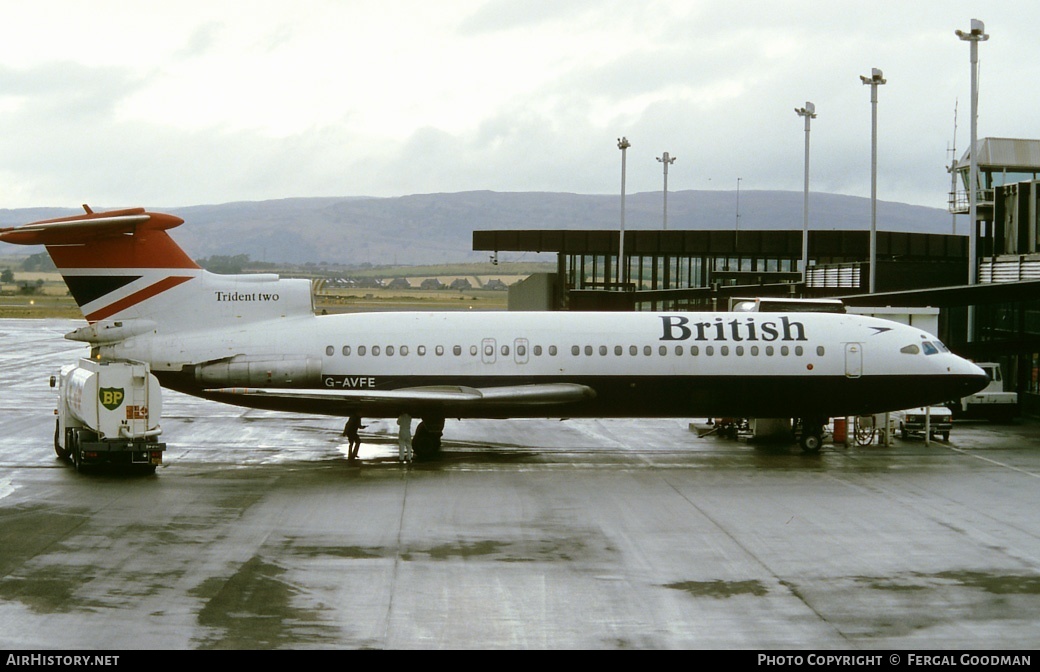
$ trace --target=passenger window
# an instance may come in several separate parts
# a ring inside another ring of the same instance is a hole
[[[698,356],[699,354],[699,347],[695,345],[690,347],[690,354],[693,356]]]
[[[821,345],[822,346],[817,346],[817,347],[816,351],[818,356],[824,356],[825,352],[825,348]]]
[[[371,351],[373,356],[378,356],[380,353],[380,347],[378,346],[372,346]]]
[[[648,346],[644,346],[644,356],[649,356],[652,354],[652,350],[651,346],[647,345]]]
[[[788,356],[790,351],[788,346],[782,346],[780,350],[780,354],[783,356]]]
[[[705,347],[705,354],[708,356],[713,356],[714,352],[714,347],[709,345]]]
[[[675,345],[675,354],[678,355],[682,355],[683,353],[683,346],[679,345]]]
[[[911,344],[900,349],[900,352],[906,354],[919,354],[920,350],[915,344]]]
[[[623,354],[623,350],[622,346],[618,345],[617,344],[614,348],[614,352],[615,356],[620,356]]]
[[[462,347],[458,345],[454,345],[456,346],[453,346],[453,354],[456,356],[460,356],[462,352]]]
[[[333,346],[330,345],[326,347],[326,355],[330,357],[334,355],[335,350]]]
[[[435,347],[435,352],[436,356],[443,356],[444,352],[444,347],[440,345],[436,346]]]
[[[759,354],[759,347],[757,346],[751,346],[750,350],[750,354],[753,356],[758,356]]]
[[[735,350],[735,354],[738,356],[743,356],[744,354],[744,347],[742,346],[736,346]]]
[[[727,346],[721,346],[720,349],[720,354],[723,356],[728,356],[729,354],[729,347]]]
[[[608,354],[608,350],[607,346],[603,345],[602,345],[600,346],[599,347],[599,352],[600,356],[605,356]]]
[[[663,346],[659,346],[659,356],[663,356],[667,355],[667,347],[662,345]]]
[[[478,347],[475,345],[471,345],[470,348],[470,355],[473,356],[477,356],[478,354]]]
[[[510,351],[510,349],[508,345],[505,345],[501,346],[501,352],[502,356],[508,356]]]
[[[389,356],[393,356],[394,352],[394,346],[390,345],[386,346],[386,355]]]
[[[550,356],[556,356],[557,354],[557,347],[554,345],[550,345],[552,346],[549,346],[548,352]]]
[[[404,345],[400,346],[399,351],[401,356],[407,356],[409,351],[409,350],[408,346]]]
[[[363,345],[359,346],[358,345],[357,351],[359,356],[364,356],[366,353],[366,347]]]
[[[796,346],[795,349],[795,355],[800,357],[801,356],[802,356],[804,351],[802,346]]]
[[[485,355],[489,357],[493,355],[494,355],[494,350],[492,345],[488,344],[489,345],[485,345],[484,352]]]
[[[770,356],[774,356],[775,350],[773,346],[766,346],[766,355],[772,357]]]
[[[629,352],[630,356],[637,356],[638,354],[638,347],[634,345],[630,345]]]
[[[517,354],[520,358],[526,356],[526,347],[520,344],[517,348]],[[505,354],[508,354],[508,348],[506,348],[507,353]]]
[[[591,356],[593,353],[593,349],[591,345],[587,345],[583,348],[586,356]]]
[[[571,349],[572,355],[572,356],[576,356],[580,355],[580,347],[576,345],[573,345]]]
[[[351,352],[351,348],[349,345],[345,345],[344,347],[343,345],[342,352],[343,356],[349,356]]]
[[[542,346],[538,345],[537,345],[533,347],[533,352],[535,356],[541,356],[542,354]]]
[[[426,352],[426,346],[422,345],[421,345],[417,347],[417,354],[420,356],[425,356]]]

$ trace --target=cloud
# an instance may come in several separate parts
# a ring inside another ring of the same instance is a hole
[[[527,0],[521,3],[510,0],[493,0],[481,4],[459,22],[457,31],[461,36],[522,31],[531,31],[536,28],[551,27],[562,27],[574,33],[575,26],[586,27],[590,24],[627,24],[640,15],[656,15],[654,8],[661,3],[641,3],[638,8],[627,2],[599,0]]]
[[[811,188],[869,196],[870,94],[858,77],[880,66],[889,80],[879,93],[879,191],[904,201],[943,207],[949,181],[945,169],[953,136],[953,105],[959,100],[958,154],[967,146],[968,50],[952,33],[966,27],[976,8],[966,0],[943,3],[760,1],[627,3],[594,1],[421,3],[407,0],[293,3],[257,2],[245,13],[237,2],[186,2],[173,7],[111,2],[89,10],[78,3],[19,5],[0,29],[0,167],[5,183],[5,205],[63,205],[96,195],[110,201],[184,204],[293,196],[393,195],[478,189],[611,193],[620,187],[618,136],[629,137],[628,188],[632,191],[661,189],[661,151],[680,157],[668,176],[675,189],[734,189],[739,176],[747,189],[802,189],[804,131],[792,109],[811,99],[820,113],[811,130]],[[1027,89],[1040,48],[1029,29],[1040,16],[1036,3],[1007,3],[984,11],[991,40],[982,47],[980,134],[1018,137],[1035,135]]]

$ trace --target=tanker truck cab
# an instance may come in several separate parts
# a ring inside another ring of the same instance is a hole
[[[99,361],[85,358],[74,364],[63,367],[59,375],[51,379],[52,386],[58,386],[54,448],[58,457],[72,462],[79,472],[91,465],[116,465],[132,467],[136,470],[151,473],[161,464],[166,445],[160,442],[161,390],[158,381],[145,363],[130,361]]]

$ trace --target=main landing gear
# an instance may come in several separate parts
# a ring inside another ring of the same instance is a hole
[[[444,424],[444,418],[432,417],[424,417],[417,427],[412,442],[413,450],[417,459],[424,460],[436,457],[441,452],[441,441]]]

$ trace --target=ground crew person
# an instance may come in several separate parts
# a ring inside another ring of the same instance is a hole
[[[361,418],[355,414],[349,417],[342,434],[348,438],[348,460],[357,460],[360,444],[360,439],[358,433],[359,429],[366,427],[361,424]]]
[[[411,462],[413,458],[413,454],[411,434],[411,417],[407,414],[403,414],[398,418],[399,432],[399,458],[401,462]]]

